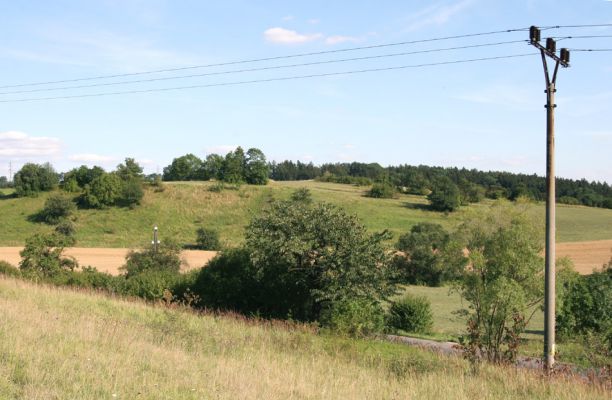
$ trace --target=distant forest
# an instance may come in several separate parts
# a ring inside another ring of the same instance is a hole
[[[474,169],[403,165],[384,167],[376,163],[328,163],[318,166],[311,163],[294,162],[288,160],[278,163],[274,162],[270,163],[270,178],[278,181],[315,179],[322,181],[362,185],[368,185],[379,182],[392,184],[405,193],[427,195],[437,181],[449,179],[459,188],[462,196],[470,202],[475,202],[485,197],[494,199],[503,198],[513,200],[519,197],[526,197],[536,200],[545,200],[545,178],[540,176],[493,171],[486,172]],[[556,178],[557,199],[558,203],[592,206],[612,209],[612,186],[605,182],[590,182],[585,179],[577,180]]]

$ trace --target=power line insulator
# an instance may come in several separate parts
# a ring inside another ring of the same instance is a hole
[[[530,33],[530,42],[533,44],[538,42],[541,40],[540,29],[535,26],[531,26],[529,31]]]
[[[556,43],[554,39],[552,38],[547,38],[546,43],[546,50],[549,52],[554,54],[556,51]]]
[[[566,48],[561,48],[560,53],[560,57],[563,63],[569,63],[570,59],[570,51]]]

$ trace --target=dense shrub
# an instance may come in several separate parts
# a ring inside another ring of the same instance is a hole
[[[394,257],[394,267],[399,283],[433,286],[439,286],[446,282],[453,281],[460,277],[467,261],[462,253],[462,247],[458,242],[451,240],[450,234],[439,224],[427,223],[420,223],[413,226],[410,232],[401,235],[396,246],[400,252]]]
[[[74,237],[76,233],[76,229],[75,225],[72,221],[68,220],[63,220],[56,225],[54,231],[59,234],[69,238],[74,238]],[[69,243],[70,246],[73,243]]]
[[[156,250],[152,247],[141,251],[134,250],[130,251],[126,257],[126,263],[122,268],[126,273],[128,277],[139,274],[145,271],[165,271],[176,274],[180,271],[181,262],[180,255],[180,249],[174,243],[164,243]]]
[[[208,228],[200,227],[196,232],[197,237],[196,238],[197,248],[201,250],[219,250],[221,247],[218,231]]]
[[[311,191],[307,188],[298,188],[291,194],[290,199],[295,202],[301,202],[307,204],[311,204],[313,200]]]
[[[13,179],[15,191],[18,196],[34,196],[43,191],[49,191],[53,189],[58,185],[59,179],[57,173],[55,172],[50,164],[39,165],[31,163],[26,163],[15,175]]]
[[[428,196],[432,209],[438,211],[446,211],[451,212],[457,210],[460,204],[461,196],[459,189],[456,184],[446,177],[439,177],[432,186],[431,192]]]
[[[392,198],[395,196],[396,190],[394,186],[390,184],[386,183],[377,183],[372,186],[372,188],[365,194],[369,197],[376,198]]]
[[[433,326],[433,316],[430,303],[427,298],[414,296],[409,294],[399,300],[392,303],[389,310],[388,325],[395,330],[401,330],[407,332],[422,333],[426,333],[430,332]]]
[[[36,234],[26,239],[26,243],[24,248],[20,253],[22,258],[19,267],[22,274],[33,277],[44,278],[55,276],[63,271],[72,270],[78,265],[75,259],[70,257],[66,257],[62,255],[66,242],[66,238],[58,234],[55,233],[51,234]]]
[[[200,305],[209,308],[235,311],[247,314],[261,314],[266,315],[270,313],[265,306],[267,296],[274,293],[267,293],[258,278],[256,269],[251,262],[248,252],[244,249],[230,249],[218,255],[209,262],[207,266],[199,271],[191,289],[201,300]]]
[[[118,287],[118,291],[123,295],[139,297],[148,300],[161,300],[167,290],[171,294],[173,289],[181,276],[175,272],[167,270],[148,270],[134,275],[130,275],[119,282]]]
[[[115,174],[103,173],[92,180],[90,184],[86,185],[82,196],[81,197],[81,202],[84,206],[94,208],[105,208],[115,205],[120,198],[122,194],[123,185],[121,179]]]
[[[606,338],[607,343],[612,346],[612,260],[601,270],[595,271],[590,275],[581,276],[571,282],[565,293],[558,315],[558,323],[557,327],[561,335],[568,337],[590,333],[601,335]]]
[[[352,300],[342,300],[331,304],[322,311],[320,321],[322,326],[337,334],[353,337],[365,337],[384,331],[384,312],[382,308],[378,303],[365,299],[356,299]]]
[[[0,261],[0,275],[2,275],[12,277],[17,277],[21,276],[21,274],[20,270],[12,265],[5,261]]]
[[[59,222],[68,218],[74,213],[76,207],[70,198],[59,194],[53,194],[47,198],[42,209],[38,212],[37,218],[49,224],[58,224]]]
[[[123,183],[120,197],[118,200],[118,204],[122,206],[132,208],[139,204],[144,196],[143,185],[141,178],[129,177]]]

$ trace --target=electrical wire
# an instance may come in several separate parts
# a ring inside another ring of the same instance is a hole
[[[510,41],[488,43],[442,48],[430,49],[406,52],[377,55],[340,59],[326,60],[303,63],[262,67],[245,69],[234,70],[175,76],[134,80],[91,84],[86,85],[66,86],[62,87],[46,88],[0,92],[1,95],[53,91],[120,85],[182,79],[208,76],[223,75],[239,73],[263,71],[318,65],[385,58],[418,54],[430,53],[483,47],[498,46],[507,44],[528,43],[528,40],[514,40]]]
[[[241,60],[226,62],[171,68],[146,71],[89,77],[49,81],[26,83],[0,86],[0,89],[53,84],[114,78],[143,75],[179,71],[202,68],[216,67],[259,62],[311,56],[354,51],[388,47],[423,43],[482,36],[530,30],[527,28],[515,28],[511,29],[458,35],[416,40],[381,44],[348,48],[305,53]]]
[[[582,52],[608,52],[612,51],[612,49],[567,49],[571,51]]]
[[[366,69],[345,71],[293,76],[251,80],[185,86],[136,90],[115,92],[108,92],[63,96],[0,100],[0,103],[7,103],[37,101],[97,97],[128,94],[146,93],[203,88],[239,85],[293,80],[335,76],[350,75],[364,73],[428,67],[455,64],[505,59],[532,56],[540,53],[524,53],[519,54],[468,59],[429,63],[396,66]]]

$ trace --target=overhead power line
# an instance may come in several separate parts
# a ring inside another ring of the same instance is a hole
[[[495,46],[520,43],[527,43],[529,40],[513,40],[500,42],[488,43],[451,47],[430,49],[406,52],[367,56],[339,59],[325,60],[302,63],[261,67],[224,71],[165,77],[143,79],[113,82],[98,83],[83,85],[64,86],[60,87],[30,89],[4,92],[0,92],[0,95],[65,90],[130,84],[193,78],[200,77],[241,73],[281,69],[328,64],[355,61],[359,61],[392,57],[457,50]]]
[[[612,27],[612,24],[607,23],[609,24],[591,24],[571,25],[557,25],[542,27],[540,28],[541,30],[548,29],[573,28],[583,28],[604,27]]]
[[[114,78],[143,75],[187,70],[192,69],[215,67],[277,60],[302,57],[347,52],[397,46],[448,40],[474,37],[524,31],[530,28],[516,28],[510,29],[458,35],[407,41],[381,44],[348,48],[296,54],[250,59],[190,66],[171,68],[120,74],[105,75],[50,81],[35,82],[0,86],[0,89],[10,88],[64,83]]]
[[[355,70],[314,74],[251,80],[228,82],[206,84],[174,87],[146,89],[114,92],[108,92],[63,96],[0,100],[0,103],[22,102],[52,100],[80,98],[109,96],[116,95],[145,93],[169,91],[226,86],[231,86],[279,81],[283,81],[335,76],[350,75],[364,73],[428,67],[476,62],[532,56],[539,53],[525,53],[519,54],[457,60],[438,62],[396,66]]]
[[[608,52],[612,51],[612,49],[611,48],[603,49],[578,49],[570,48],[572,49],[567,49],[571,51],[586,52]]]

